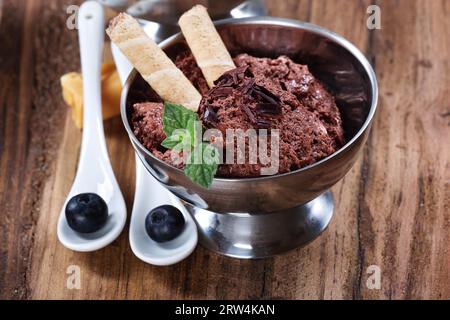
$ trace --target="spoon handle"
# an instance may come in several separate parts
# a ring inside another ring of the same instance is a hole
[[[84,167],[89,165],[89,159],[100,158],[109,162],[104,135],[102,118],[101,83],[101,70],[102,52],[104,40],[104,11],[102,6],[98,2],[92,1],[87,1],[81,7],[78,14],[79,39],[83,80],[84,111],[83,118],[83,132],[79,168],[82,172]]]

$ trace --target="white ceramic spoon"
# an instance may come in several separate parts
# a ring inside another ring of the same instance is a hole
[[[116,239],[123,229],[127,216],[125,203],[110,164],[104,136],[101,106],[101,94],[100,75],[104,37],[104,14],[103,7],[95,1],[87,1],[81,7],[78,14],[79,37],[83,78],[84,107],[83,133],[78,170],[73,185],[60,214],[57,231],[59,240],[63,245],[71,250],[85,252],[98,250],[106,246]],[[96,232],[87,234],[77,233],[68,226],[65,214],[65,207],[68,200],[78,194],[88,192],[96,193],[104,199],[108,206],[109,214],[106,225]]]
[[[194,250],[198,241],[197,229],[195,223],[181,202],[161,185],[145,168],[136,154],[136,183],[134,203],[131,218],[129,235],[130,245],[134,254],[143,261],[152,265],[165,266],[176,264],[190,255]],[[186,223],[184,230],[181,235],[172,241],[166,243],[160,244],[150,239],[145,230],[145,219],[150,210],[159,206],[168,204],[175,206],[183,213]],[[126,58],[114,44],[112,44],[112,52],[120,78],[123,85],[133,68]],[[152,38],[155,39],[155,34],[159,28],[156,23],[146,23],[144,27],[145,32]]]

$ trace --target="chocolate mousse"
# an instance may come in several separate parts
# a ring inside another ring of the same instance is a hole
[[[218,129],[225,138],[227,129],[265,129],[269,130],[278,129],[280,133],[279,150],[279,173],[286,173],[312,164],[334,153],[345,143],[341,117],[333,96],[327,90],[310,72],[307,66],[295,63],[289,57],[281,56],[276,59],[258,58],[245,54],[238,55],[234,60],[236,68],[225,73],[215,82],[215,86],[209,90],[208,85],[192,55],[185,53],[175,58],[175,64],[185,75],[202,95],[198,114],[205,128]],[[183,168],[183,163],[173,163],[171,159],[171,151],[160,146],[166,137],[162,125],[163,103],[144,102],[135,104],[132,116],[132,122],[134,133],[141,143],[158,158],[179,168]],[[264,166],[259,162],[255,164],[220,164],[216,176],[238,178],[260,176],[260,169]]]
[[[194,86],[203,96],[205,94],[210,90],[200,68],[198,66],[193,55],[188,51],[185,52],[180,54],[176,57],[175,61],[175,65],[184,73]]]

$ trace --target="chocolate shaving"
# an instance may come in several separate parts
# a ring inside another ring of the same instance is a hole
[[[256,113],[259,115],[280,115],[282,111],[281,108],[280,104],[276,103],[258,103],[256,107]]]
[[[214,82],[215,85],[222,86],[227,86],[227,87],[240,84],[239,83],[239,79],[241,78],[242,79],[247,71],[249,67],[247,66],[242,66],[244,67],[239,67],[224,73],[221,77]]]
[[[238,84],[239,77],[240,79],[244,78],[245,74],[249,69],[249,66],[241,66],[243,67],[239,67],[233,70],[229,71],[233,76],[236,80],[236,84]]]
[[[271,126],[271,121],[267,119],[263,119],[259,118],[257,121],[257,124],[259,128],[265,129],[269,129]]]
[[[241,89],[241,91],[244,95],[248,95],[252,90],[254,86],[255,82],[255,80],[253,79],[246,79]]]
[[[238,75],[239,74],[235,71],[237,71],[235,68],[234,72],[232,72],[230,73],[233,79],[234,85],[237,85],[239,80]]]
[[[233,94],[233,89],[230,87],[223,87],[217,86],[219,87],[215,87],[212,89],[210,94],[212,98],[216,98],[227,97]]]
[[[265,101],[269,103],[275,104],[279,104],[280,100],[281,102],[280,98],[268,90],[264,87],[259,85],[255,85],[253,88],[253,93],[260,97]]]
[[[243,107],[242,107],[244,111],[247,115],[249,119],[252,123],[257,123],[257,120],[255,116],[248,106],[247,105],[243,105]]]
[[[232,76],[228,73],[224,73],[223,75],[218,78],[218,79],[214,81],[214,85],[219,86],[217,85],[224,86],[230,86],[233,84],[233,80]]]
[[[217,114],[214,110],[213,107],[208,105],[205,110],[204,115],[204,122],[209,125],[214,126],[216,126],[218,122],[218,118]]]
[[[214,83],[216,86],[219,85],[223,87],[230,87],[234,85],[234,81],[232,76],[228,74],[224,74],[217,80]]]

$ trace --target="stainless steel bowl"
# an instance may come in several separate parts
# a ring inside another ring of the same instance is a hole
[[[214,179],[211,189],[204,189],[192,183],[181,170],[172,167],[153,156],[135,137],[130,125],[130,114],[133,103],[158,99],[150,88],[134,69],[123,89],[121,109],[123,122],[136,152],[150,173],[169,190],[184,202],[197,223],[200,235],[200,242],[208,248],[229,256],[244,258],[261,258],[278,254],[312,241],[327,227],[333,214],[333,200],[329,188],[341,179],[352,167],[368,136],[377,105],[378,91],[375,73],[363,54],[353,45],[339,35],[314,25],[297,21],[267,17],[260,18],[234,19],[223,20],[216,23],[219,32],[232,55],[243,53],[264,57],[290,56],[294,61],[308,65],[313,74],[326,84],[335,95],[337,104],[343,116],[347,144],[334,154],[315,164],[287,174],[249,179]],[[178,34],[162,42],[161,46],[171,58],[186,48],[183,36]]]

